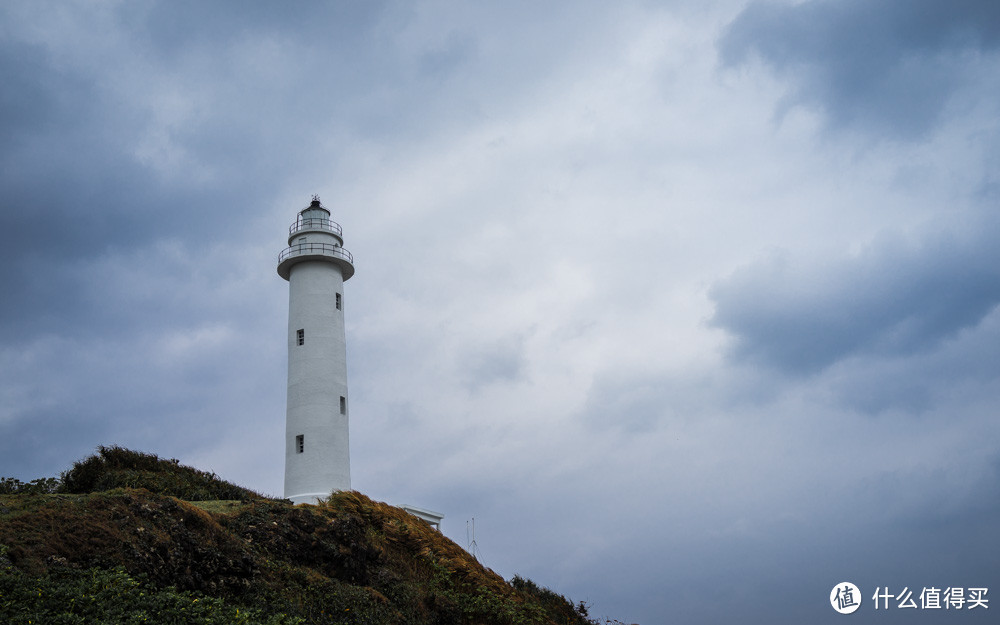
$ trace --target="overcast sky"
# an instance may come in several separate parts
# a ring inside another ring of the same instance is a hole
[[[57,474],[101,445],[117,444],[174,458],[268,494],[282,495],[288,286],[274,271],[294,216],[317,193],[341,226],[358,273],[345,285],[354,487],[376,499],[443,511],[445,533],[465,547],[470,518],[483,562],[507,578],[518,574],[592,605],[592,615],[642,623],[984,623],[1000,608],[1000,213],[1000,4],[992,0],[900,0],[535,2],[355,1],[316,3],[13,0],[0,3],[0,474],[25,480]],[[894,594],[934,587],[990,588],[991,610],[874,609],[871,595],[881,586]],[[843,580],[860,586],[865,603],[849,618],[832,610],[828,593]]]

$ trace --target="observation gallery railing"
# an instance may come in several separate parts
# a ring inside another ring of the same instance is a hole
[[[309,255],[320,255],[336,257],[346,260],[353,265],[353,256],[346,250],[340,246],[327,243],[303,243],[288,247],[279,254],[278,263],[282,263],[285,259],[293,257]]]
[[[338,236],[342,236],[342,229],[340,225],[328,219],[312,218],[300,219],[289,227],[289,236],[299,231],[306,230],[323,230],[335,233]]]

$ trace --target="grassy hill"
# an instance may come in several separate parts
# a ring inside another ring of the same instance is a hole
[[[42,479],[27,483],[0,477],[0,623],[81,624],[85,623],[324,624],[594,624],[584,607],[518,576],[509,583],[424,522],[398,508],[372,500],[357,492],[336,493],[318,506],[294,506],[288,501],[268,498],[172,460],[116,447],[101,447],[96,455],[77,462],[58,479]]]

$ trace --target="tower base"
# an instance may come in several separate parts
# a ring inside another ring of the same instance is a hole
[[[307,493],[284,497],[290,500],[295,504],[309,504],[316,505],[319,501],[327,499],[332,494],[329,492],[319,492],[315,493]]]

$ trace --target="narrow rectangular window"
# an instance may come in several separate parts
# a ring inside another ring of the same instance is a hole
[[[297,435],[295,441],[296,449],[296,453],[304,453],[304,435]]]
[[[299,346],[304,345],[304,329],[301,329],[297,330],[297,343]]]
[[[346,397],[342,396],[340,396],[340,412],[342,415],[346,415],[347,409],[347,402]]]
[[[340,293],[336,293],[336,309],[341,311],[342,307],[342,297]]]

